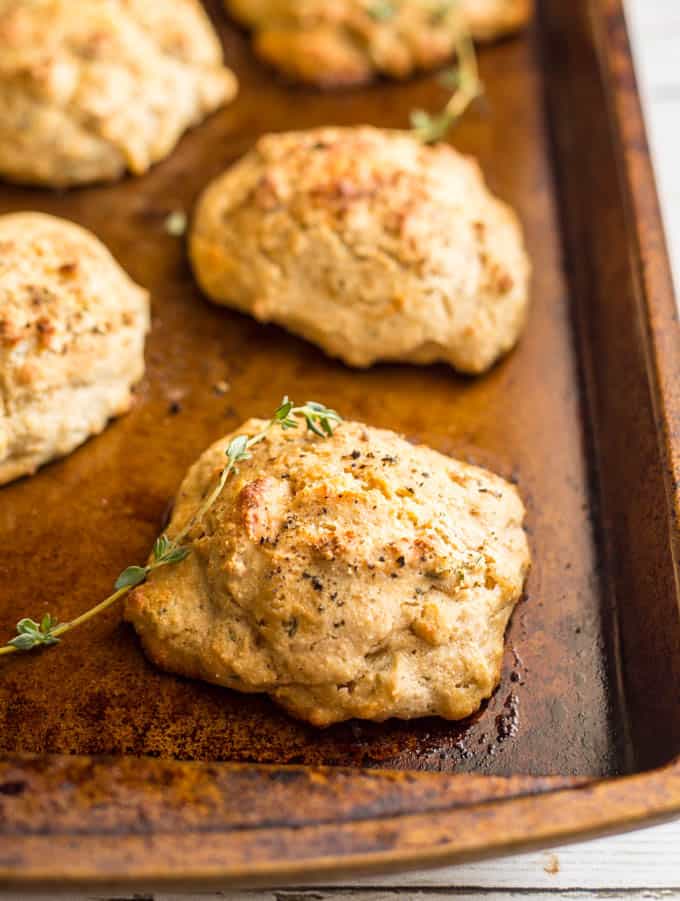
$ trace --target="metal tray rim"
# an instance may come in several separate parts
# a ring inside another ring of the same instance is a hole
[[[77,836],[59,828],[31,836],[12,830],[12,791],[8,788],[21,776],[23,760],[29,774],[31,755],[16,755],[0,758],[0,884],[28,888],[56,885],[49,875],[54,859],[60,862],[59,889],[69,884],[173,884],[211,885],[268,883],[301,878],[339,876],[350,871],[389,870],[438,865],[493,856],[626,830],[680,815],[680,757],[661,769],[623,777],[553,785],[536,777],[506,779],[506,797],[456,801],[464,779],[479,788],[487,777],[446,776],[429,773],[384,773],[404,785],[403,808],[396,823],[393,815],[333,819],[323,825],[262,828],[244,841],[245,830],[215,830],[208,834],[183,830],[169,833],[117,831],[112,837],[95,834]],[[665,465],[669,534],[676,562],[680,557],[680,443],[673,435],[672,421],[680,421],[680,359],[672,336],[664,325],[678,322],[671,276],[621,1],[602,0],[602,40],[608,44],[606,58],[617,60],[603,75],[611,104],[610,113],[624,149],[621,180],[628,202],[632,225],[631,238],[645,328],[649,379],[656,388],[659,446]],[[437,778],[450,794],[449,805],[435,811],[423,809],[419,788]],[[164,765],[221,772],[227,779],[242,768],[237,765],[169,764]],[[304,768],[309,777],[333,781],[341,770]],[[68,758],[40,758],[41,766],[48,773],[52,764]],[[163,869],[146,860],[150,844],[154,850],[153,859],[166,861]],[[346,779],[361,779],[361,771],[343,772]],[[654,248],[654,266],[642,265]],[[268,767],[251,767],[252,772],[270,772]],[[297,790],[293,784],[289,796],[295,799]]]

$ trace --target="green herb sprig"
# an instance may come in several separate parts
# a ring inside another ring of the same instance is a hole
[[[453,91],[449,100],[439,113],[432,114],[420,109],[412,111],[410,117],[412,131],[424,143],[432,143],[442,140],[475,100],[484,94],[484,87],[480,78],[476,52],[473,39],[465,23],[461,22],[460,33],[456,46],[457,64],[443,73],[440,80]]]
[[[388,21],[394,17],[396,13],[396,10],[391,0],[372,0],[367,9],[368,13],[374,20],[379,22]]]
[[[225,451],[227,462],[221,471],[215,487],[207,496],[185,526],[172,538],[163,532],[155,541],[150,562],[145,566],[133,565],[123,570],[115,581],[114,592],[98,604],[69,622],[60,623],[48,613],[39,623],[29,618],[23,618],[17,624],[17,634],[0,648],[0,655],[29,651],[58,644],[62,635],[88,621],[111,606],[147,579],[150,573],[162,567],[179,563],[186,559],[191,552],[191,547],[183,544],[187,536],[218,499],[230,475],[236,471],[239,464],[251,458],[250,450],[264,439],[272,428],[279,427],[283,430],[299,428],[300,420],[304,421],[307,430],[321,438],[330,437],[342,419],[337,412],[313,400],[297,406],[285,396],[274,414],[261,431],[251,436],[243,434],[235,437],[230,441]]]

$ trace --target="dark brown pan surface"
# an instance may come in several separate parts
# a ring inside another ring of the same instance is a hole
[[[346,416],[402,432],[441,451],[479,463],[517,481],[529,509],[528,524],[534,561],[525,600],[517,609],[509,631],[503,681],[494,698],[473,722],[351,723],[320,732],[290,719],[265,698],[245,696],[158,672],[145,659],[131,628],[121,623],[119,608],[65,638],[58,650],[0,662],[0,751],[151,755],[191,760],[342,764],[503,774],[613,775],[634,767],[593,533],[593,503],[588,481],[590,445],[585,429],[570,308],[572,300],[562,267],[562,251],[534,34],[481,51],[486,107],[470,114],[452,136],[460,150],[478,155],[493,189],[520,211],[534,265],[532,314],[520,347],[486,377],[466,380],[444,367],[379,366],[367,372],[351,371],[286,333],[210,305],[199,293],[188,268],[183,241],[164,232],[164,219],[172,209],[190,210],[202,186],[250,147],[259,133],[332,123],[404,127],[413,107],[436,109],[447,99],[435,76],[330,95],[286,87],[251,57],[247,40],[212,3],[211,8],[242,86],[238,101],[187,136],[174,154],[145,177],[61,194],[5,186],[0,203],[2,211],[36,209],[73,219],[100,236],[135,279],[152,291],[154,327],[147,347],[147,371],[135,409],[71,456],[0,492],[0,630],[9,637],[19,616],[51,612],[66,621],[106,595],[120,569],[145,557],[187,466],[208,444],[250,416],[268,416],[283,395],[321,400]],[[224,380],[231,389],[224,395],[213,387]]]

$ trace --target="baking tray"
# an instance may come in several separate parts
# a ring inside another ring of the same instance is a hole
[[[492,188],[521,213],[535,269],[529,327],[517,350],[483,379],[461,378],[445,367],[380,366],[365,372],[351,371],[300,340],[205,302],[191,277],[182,240],[166,234],[163,221],[172,209],[190,210],[201,187],[251,146],[262,131],[362,122],[402,128],[412,108],[438,109],[447,96],[435,76],[328,94],[286,86],[251,56],[246,35],[227,21],[217,1],[208,4],[242,86],[238,101],[189,134],[170,158],[144,177],[65,193],[2,187],[1,210],[38,209],[73,219],[99,234],[134,278],[152,291],[154,313],[147,372],[134,410],[72,455],[0,491],[0,634],[9,636],[19,615],[53,613],[66,620],[106,595],[121,568],[144,559],[188,464],[211,442],[251,415],[267,415],[284,395],[317,398],[342,412],[490,468],[517,482],[527,503],[534,568],[509,630],[502,685],[480,715],[459,725],[434,719],[377,725],[354,722],[320,731],[294,721],[269,702],[159,672],[148,663],[117,608],[68,636],[57,650],[8,659],[0,665],[0,879],[3,885],[135,884],[202,885],[290,880],[450,862],[617,830],[680,813],[680,616],[677,573],[680,466],[680,365],[677,314],[620,0],[543,0],[529,34],[480,51],[487,107],[468,115],[452,136],[459,149],[479,156]]]

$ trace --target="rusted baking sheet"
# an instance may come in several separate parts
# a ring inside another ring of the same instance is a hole
[[[189,209],[202,186],[267,132],[334,122],[405,126],[412,107],[437,108],[446,97],[435,76],[327,95],[285,86],[251,56],[246,36],[228,22],[216,0],[209,4],[242,87],[239,100],[186,137],[174,155],[143,178],[60,194],[3,186],[1,210],[39,209],[74,219],[99,234],[134,278],[152,290],[154,310],[146,376],[134,411],[70,457],[0,492],[0,634],[10,634],[19,615],[51,611],[66,620],[104,596],[121,568],[144,558],[186,467],[205,446],[250,415],[266,415],[283,395],[317,398],[343,412],[487,466],[518,482],[528,506],[534,568],[509,632],[503,683],[484,711],[469,722],[351,723],[318,732],[289,718],[269,702],[160,673],[148,664],[118,609],[68,636],[57,650],[0,663],[0,883],[21,886],[79,883],[213,885],[446,862],[625,828],[680,812],[680,608],[676,576],[680,471],[680,367],[677,316],[620,0],[544,0],[531,34],[480,52],[489,109],[469,115],[452,137],[459,148],[479,156],[493,189],[519,209],[535,266],[530,326],[518,349],[484,379],[463,379],[444,367],[381,366],[366,372],[352,372],[301,341],[205,302],[191,278],[182,241],[165,233],[163,223],[171,209]],[[231,386],[226,396],[212,389],[223,380]]]

